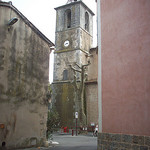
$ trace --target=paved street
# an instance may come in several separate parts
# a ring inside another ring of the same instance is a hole
[[[53,143],[57,142],[60,144],[54,144],[47,148],[45,147],[32,148],[20,149],[17,150],[97,150],[97,137],[93,137],[92,134],[84,135],[86,136],[82,135],[74,136],[71,135],[61,134],[58,133],[53,135]]]
[[[50,150],[97,150],[97,137],[88,136],[84,136],[78,135],[79,136],[63,135],[54,135],[53,138],[53,140],[59,142],[59,145],[55,146],[56,147],[51,147]]]

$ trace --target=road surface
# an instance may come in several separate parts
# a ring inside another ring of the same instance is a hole
[[[77,136],[65,135],[54,135],[53,137],[53,141],[56,141],[60,144],[50,148],[50,150],[97,150],[97,137],[90,136],[86,135],[88,136],[79,135]]]

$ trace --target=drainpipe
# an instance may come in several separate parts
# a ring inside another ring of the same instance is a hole
[[[97,0],[97,30],[98,34],[97,34],[98,50],[98,114],[99,114],[98,118],[99,128],[99,132],[102,132],[102,74],[101,59],[101,0]]]

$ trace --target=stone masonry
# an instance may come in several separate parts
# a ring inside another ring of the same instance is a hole
[[[150,137],[148,136],[140,136],[124,134],[119,134],[103,133],[99,133],[98,138],[98,150],[150,150]]]
[[[94,13],[81,1],[73,1],[62,6],[55,8],[56,12],[56,42],[55,40],[56,49],[54,53],[54,81],[52,87],[53,92],[52,95],[52,100],[53,104],[56,108],[60,116],[60,125],[63,126],[75,127],[75,112],[79,112],[79,118],[84,118],[80,116],[82,116],[83,112],[83,101],[80,94],[76,94],[77,91],[74,85],[74,79],[75,77],[80,86],[82,73],[77,71],[76,75],[71,68],[71,66],[75,66],[76,71],[82,66],[87,65],[87,54],[89,54],[89,51],[92,46],[93,36],[93,17]],[[88,14],[88,23],[86,24],[85,14]],[[79,125],[81,125],[84,123],[81,121],[79,121]],[[68,45],[64,45],[67,41]],[[88,24],[88,28],[88,30],[86,27]],[[78,64],[78,66],[75,65]]]

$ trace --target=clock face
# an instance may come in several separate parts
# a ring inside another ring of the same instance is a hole
[[[70,43],[69,40],[67,40],[64,42],[64,46],[67,47],[68,47]]]

